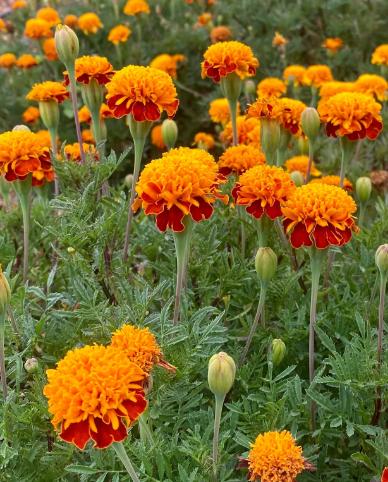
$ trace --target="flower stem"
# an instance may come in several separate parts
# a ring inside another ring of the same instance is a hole
[[[100,114],[100,107],[99,105],[98,109],[91,109],[92,126],[93,134],[99,154],[100,162],[101,162],[104,156],[104,149],[102,145],[101,144],[103,140],[102,137],[101,123]]]
[[[314,154],[314,150],[313,141],[310,139],[308,139],[309,147],[309,158],[307,170],[306,174],[305,183],[306,185],[310,180],[311,176],[311,172]]]
[[[245,213],[244,215],[245,209],[242,207],[238,207],[238,216],[240,220],[240,226],[241,254],[242,258],[245,258],[246,244],[246,233],[244,221],[245,221]]]
[[[50,141],[53,159],[51,160],[57,160],[58,151],[57,148],[57,127],[53,127],[48,129],[50,138]],[[54,192],[55,196],[59,196],[59,184],[57,175],[55,172],[54,185]]]
[[[233,146],[239,145],[238,144],[238,139],[237,118],[237,100],[230,100],[228,99],[231,116],[232,131],[233,137]]]
[[[78,104],[76,88],[76,82],[75,71],[74,66],[67,66],[68,72],[70,92],[70,96],[71,98],[74,116],[77,138],[80,148],[81,164],[85,163],[85,155],[83,145],[81,129],[79,120],[78,111]]]
[[[31,173],[27,178],[22,181],[15,181],[14,185],[16,193],[19,199],[20,206],[22,211],[23,223],[23,282],[26,283],[28,275],[29,259],[29,244],[30,222],[31,200],[31,194],[32,190],[31,186],[32,180]]]
[[[215,396],[215,411],[214,424],[213,447],[212,455],[213,461],[213,471],[214,479],[217,480],[218,465],[219,443],[219,438],[221,418],[224,400],[225,400],[225,396]]]
[[[264,213],[258,221],[258,231],[259,243],[259,247],[264,247],[268,246],[268,239],[271,226],[271,222],[268,217],[267,217]]]
[[[0,372],[2,385],[3,397],[4,401],[7,397],[8,392],[7,385],[6,375],[5,358],[4,340],[5,336],[5,310],[0,312]]]
[[[140,416],[138,420],[139,424],[139,427],[140,437],[144,444],[147,444],[152,447],[155,445],[152,432],[149,426],[148,419],[148,413],[149,412],[145,411]]]
[[[118,443],[116,442],[112,444],[112,445],[118,457],[123,464],[131,478],[133,482],[140,482],[140,480],[136,472],[122,443],[120,442]]]

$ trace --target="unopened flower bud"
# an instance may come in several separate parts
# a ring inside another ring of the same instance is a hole
[[[388,244],[383,244],[377,248],[375,256],[375,262],[380,272],[381,276],[386,277],[388,274]]]
[[[128,188],[132,188],[131,187],[133,183],[133,175],[131,174],[127,174],[125,177],[124,182],[125,186],[127,186]]]
[[[302,129],[304,133],[310,140],[314,140],[319,134],[320,126],[320,117],[316,109],[312,107],[308,107],[302,112],[301,119],[301,123]]]
[[[175,145],[177,140],[178,134],[178,129],[177,125],[175,121],[171,119],[167,119],[163,121],[161,129],[163,141],[164,143],[168,148],[168,149],[172,149]]]
[[[234,360],[226,352],[221,352],[214,355],[210,358],[208,366],[208,381],[210,389],[216,397],[225,397],[232,387],[235,379],[236,367]]]
[[[274,277],[277,267],[277,256],[271,248],[267,247],[262,247],[258,249],[255,259],[255,265],[256,271],[260,279],[263,283],[267,283]]]
[[[99,84],[95,79],[91,79],[89,83],[81,85],[81,92],[84,103],[88,108],[93,115],[93,111],[99,116],[100,109],[104,99],[104,90],[105,90],[104,86]]]
[[[68,254],[75,254],[76,251],[75,248],[74,248],[70,246],[70,247],[67,248],[67,250]]]
[[[256,95],[256,86],[255,82],[251,79],[249,79],[245,81],[244,86],[244,92],[247,97],[254,96]]]
[[[35,358],[28,358],[24,364],[24,366],[25,370],[29,373],[32,373],[36,371],[38,367],[39,364],[37,359]]]
[[[18,131],[31,132],[31,131],[28,126],[24,125],[17,125],[11,130],[14,131]]]
[[[361,203],[364,203],[368,201],[371,195],[372,189],[372,183],[370,178],[368,177],[361,177],[357,179],[356,184],[356,193],[358,198]]]
[[[282,339],[273,339],[271,347],[272,351],[272,361],[275,366],[279,365],[282,361],[285,355],[286,351],[286,346]]]
[[[59,122],[59,109],[58,104],[54,99],[49,101],[45,101],[39,102],[39,109],[40,115],[44,124],[47,129],[57,129]]]
[[[55,45],[58,56],[62,63],[68,68],[74,64],[75,60],[78,56],[79,52],[79,43],[78,38],[76,34],[71,28],[66,25],[61,25],[61,24],[56,27],[55,36]]]
[[[309,143],[308,139],[304,136],[300,136],[298,139],[298,145],[299,151],[301,155],[307,155],[309,151]]]
[[[295,171],[291,172],[290,176],[296,186],[299,187],[303,185],[305,181],[305,179],[303,175],[300,171]]]
[[[11,292],[9,284],[7,279],[4,274],[0,264],[0,313],[4,313],[6,309],[10,302],[11,296]]]
[[[261,124],[261,141],[264,152],[270,152],[272,153],[276,151],[279,146],[280,140],[280,126],[278,122],[273,120],[262,119]]]

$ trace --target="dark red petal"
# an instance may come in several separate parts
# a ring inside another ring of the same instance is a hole
[[[388,482],[388,467],[385,467],[382,474],[381,482]]]
[[[135,121],[141,122],[146,120],[145,113],[145,105],[142,103],[137,101],[132,104],[131,109],[131,113]]]
[[[91,438],[95,441],[94,447],[101,449],[106,448],[114,442],[120,442],[124,440],[127,436],[127,429],[123,422],[119,419],[119,426],[115,431],[111,424],[107,424],[103,422],[101,418],[95,418],[95,422],[97,430],[97,432],[90,431]]]
[[[279,201],[275,201],[275,202],[273,205],[273,206],[266,205],[264,210],[268,217],[273,220],[278,217],[282,215],[281,209]]]
[[[178,208],[178,207],[174,206],[169,210],[169,226],[173,231],[178,232],[182,232],[185,228],[185,227],[182,221],[184,216],[183,212]]]
[[[290,241],[293,247],[295,248],[299,248],[302,246],[310,246],[313,244],[306,229],[304,224],[303,223],[300,223],[296,224],[292,232],[290,237]]]
[[[192,217],[194,221],[199,222],[205,219],[209,219],[213,212],[213,209],[211,205],[203,200],[202,198],[197,198],[195,199],[199,202],[199,206],[197,206],[191,205],[190,210],[191,217]]]
[[[261,205],[261,201],[254,201],[251,205],[246,208],[246,211],[253,216],[258,219],[263,215],[264,211]]]
[[[382,123],[378,121],[375,119],[374,118],[371,124],[368,128],[366,132],[367,137],[372,140],[373,140],[378,137],[382,129]]]
[[[334,124],[328,123],[326,125],[326,132],[327,136],[332,137],[337,137],[336,130],[337,132],[338,127],[333,125]]]
[[[318,249],[324,249],[328,247],[329,245],[328,236],[329,228],[327,227],[323,227],[316,225],[314,230],[313,231],[313,237],[315,241],[315,244]]]
[[[136,402],[133,402],[128,400],[123,402],[123,405],[127,411],[127,414],[131,420],[131,421],[135,421],[145,410],[147,407],[147,401],[144,396],[144,392],[140,392],[137,394],[137,398]]]
[[[233,197],[235,202],[237,202],[238,196],[241,186],[238,184],[236,184],[234,188],[232,190],[232,195]]]
[[[167,228],[169,216],[168,210],[165,208],[161,213],[156,216],[156,223],[158,228],[161,232],[165,232]]]
[[[71,424],[67,429],[63,429],[63,424],[62,429],[60,435],[59,433],[60,438],[69,443],[72,443],[80,449],[83,450],[90,438],[90,429],[88,420],[80,422]]]

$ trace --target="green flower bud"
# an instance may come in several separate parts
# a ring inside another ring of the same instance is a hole
[[[178,134],[178,129],[177,125],[175,121],[171,119],[167,119],[163,121],[161,129],[163,141],[164,143],[168,148],[168,149],[172,149],[175,145],[177,140]]]
[[[131,174],[127,174],[124,179],[124,183],[126,187],[131,188],[131,187],[133,183],[133,175]]]
[[[105,87],[99,84],[95,79],[91,79],[91,81],[87,84],[81,84],[81,93],[84,104],[87,106],[91,113],[96,112],[97,115],[99,115],[100,109],[104,99],[104,93]]]
[[[286,346],[284,342],[280,339],[273,339],[271,347],[272,351],[272,361],[275,366],[279,365],[282,361],[285,355],[286,351]]]
[[[11,130],[14,131],[20,131],[31,132],[31,131],[28,126],[22,125],[17,125]]]
[[[214,355],[210,358],[208,366],[208,381],[210,389],[216,397],[225,397],[232,387],[235,379],[236,367],[234,360],[226,352],[221,352]]]
[[[277,266],[277,256],[271,248],[267,247],[262,247],[258,249],[255,259],[255,265],[256,271],[260,279],[264,283],[268,283],[274,276],[276,272]]]
[[[43,101],[39,102],[39,109],[40,115],[44,124],[47,129],[57,129],[59,122],[59,108],[58,104],[54,99],[49,101]]]
[[[308,155],[309,149],[309,143],[308,139],[302,136],[301,135],[298,139],[298,147],[301,155]]]
[[[364,203],[368,201],[371,195],[372,189],[372,183],[370,178],[368,177],[361,177],[357,179],[356,184],[356,193],[358,198],[361,203]]]
[[[379,270],[382,277],[386,277],[388,273],[388,244],[383,244],[377,248],[375,256],[375,262]]]
[[[78,56],[79,52],[79,43],[78,38],[75,32],[69,27],[61,24],[56,27],[55,36],[55,45],[58,56],[62,63],[68,68],[72,66]]]
[[[25,370],[29,373],[33,373],[36,372],[37,368],[38,368],[39,364],[37,359],[35,357],[27,359],[24,365]]]
[[[276,151],[279,146],[280,140],[280,126],[278,122],[273,120],[263,119],[261,121],[261,141],[264,152],[270,152],[272,153]]]
[[[72,254],[71,255],[75,254],[76,251],[75,248],[74,248],[70,246],[70,247],[67,248],[67,249],[68,254]]]
[[[5,313],[6,309],[10,302],[11,296],[11,292],[9,284],[7,279],[4,274],[0,264],[0,312]]]
[[[305,179],[303,175],[300,171],[294,171],[292,172],[291,172],[290,176],[292,179],[295,185],[298,187],[302,186],[305,182]]]
[[[238,101],[241,93],[242,87],[243,82],[238,75],[233,72],[229,74],[222,78],[220,84],[221,90],[228,101],[233,103]]]
[[[256,86],[255,82],[251,79],[249,79],[245,81],[244,86],[244,92],[246,96],[255,96],[256,94]]]
[[[315,108],[311,107],[307,107],[303,112],[301,116],[301,123],[302,129],[304,133],[310,140],[314,140],[319,134],[320,126],[320,118],[318,112]]]

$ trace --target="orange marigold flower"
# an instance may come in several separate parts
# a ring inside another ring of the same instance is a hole
[[[198,26],[204,26],[210,23],[212,19],[212,14],[209,12],[205,12],[198,16],[197,23]]]
[[[91,114],[87,106],[82,106],[78,111],[79,122],[82,123],[90,123],[91,121]]]
[[[179,103],[177,97],[176,90],[171,78],[167,73],[151,67],[136,66],[130,65],[115,73],[112,79],[107,85],[107,104],[114,114],[115,118],[120,118],[131,113],[135,121],[154,121],[159,120],[164,109],[170,118],[174,116],[177,110]]]
[[[376,138],[380,133],[382,129],[381,105],[368,95],[360,93],[339,93],[325,100],[321,100],[318,106],[318,111],[322,120],[326,123],[326,134],[331,137],[344,136],[351,140],[362,139],[366,137],[372,140]]]
[[[30,106],[23,112],[22,117],[24,123],[28,124],[32,124],[36,122],[40,117],[40,113],[38,108],[36,107]]]
[[[285,167],[287,172],[291,173],[295,171],[298,171],[305,175],[307,174],[307,172],[309,161],[309,157],[304,155],[300,155],[292,157],[285,161]],[[316,167],[315,163],[313,161],[311,168],[310,175],[317,177],[322,174]]]
[[[295,135],[299,135],[302,133],[301,124],[301,116],[303,112],[307,107],[304,103],[298,100],[293,99],[284,97],[284,98],[279,99],[279,106],[281,113],[281,115],[279,119],[282,126],[292,134]]]
[[[0,32],[7,32],[7,26],[5,22],[1,17],[0,19]]]
[[[213,212],[213,204],[217,198],[226,199],[220,192],[218,188],[223,180],[219,177],[217,164],[209,153],[201,149],[177,148],[165,153],[162,158],[151,161],[144,169],[136,186],[137,197],[132,208],[135,212],[141,205],[146,215],[155,215],[157,226],[161,232],[169,228],[177,232],[185,230],[184,217],[189,216],[197,222],[210,218]]]
[[[76,162],[80,162],[81,160],[80,146],[78,142],[73,144],[69,144],[65,146],[64,150],[67,160]],[[94,145],[84,142],[83,147],[85,154],[89,155],[92,159],[97,160],[98,158],[98,153]]]
[[[286,93],[286,86],[284,82],[280,79],[275,77],[268,77],[259,82],[257,89],[257,95],[260,97],[266,97],[264,98],[273,97],[280,97]]]
[[[52,148],[51,147],[51,142],[50,135],[48,130],[40,130],[36,132],[36,135],[39,139],[39,141],[43,146]]]
[[[237,116],[238,144],[250,144],[259,147],[261,142],[260,139],[260,121],[254,117],[250,118],[246,116]],[[233,140],[232,125],[230,121],[221,133],[220,138],[222,142],[228,145],[232,144]]]
[[[45,39],[42,45],[43,51],[47,60],[52,61],[54,61],[58,59],[58,55],[56,50],[55,39],[53,38],[47,38],[49,39]]]
[[[275,32],[272,42],[272,46],[276,47],[285,46],[288,42],[288,41],[283,35],[278,32]]]
[[[27,69],[31,68],[37,65],[38,65],[37,59],[32,55],[30,54],[23,54],[18,58],[16,62],[16,66],[20,68]]]
[[[201,65],[203,78],[207,77],[211,78],[215,82],[220,82],[221,78],[225,77],[231,73],[235,73],[242,79],[249,77],[254,76],[259,65],[259,61],[254,56],[250,47],[238,41],[228,41],[226,42],[219,42],[209,47],[204,54],[204,60]]]
[[[100,18],[96,14],[92,12],[89,12],[82,15],[78,18],[78,25],[85,35],[93,34],[97,33],[99,29],[103,28],[103,25]]]
[[[94,56],[83,56],[75,60],[75,74],[77,82],[84,84],[88,84],[94,79],[99,85],[107,84],[112,78],[114,74],[113,66],[110,63],[106,57]],[[69,80],[67,71],[64,71],[65,85],[69,85]]]
[[[371,62],[372,64],[388,66],[388,44],[382,44],[375,49],[372,55]]]
[[[23,180],[30,174],[32,174],[32,186],[41,185],[45,179],[52,181],[54,176],[51,163],[49,148],[43,144],[40,138],[35,134],[29,131],[9,131],[0,134],[0,174],[4,176],[7,181]]]
[[[151,143],[156,147],[161,150],[165,150],[166,146],[163,139],[162,132],[162,126],[163,125],[159,124],[155,126],[154,126],[151,131]]]
[[[241,144],[239,145],[230,147],[220,156],[218,164],[220,173],[226,176],[232,173],[235,174],[240,175],[249,169],[257,165],[265,164],[265,157],[263,152],[255,146]]]
[[[388,83],[384,77],[378,75],[370,74],[363,74],[358,78],[354,84],[357,91],[375,96],[379,101],[385,101],[388,97]]]
[[[352,197],[347,194],[345,190],[339,187],[318,182],[312,182],[295,190],[293,194],[285,203],[282,208],[286,233],[290,236],[290,241],[293,247],[298,248],[302,246],[314,246],[320,249],[324,249],[330,246],[341,246],[350,241],[353,232],[358,232],[353,215],[357,212],[357,207]]]
[[[283,76],[284,80],[287,84],[292,82],[295,86],[299,86],[302,85],[306,70],[306,68],[300,65],[290,65],[285,68],[283,72]]]
[[[230,110],[228,100],[225,98],[217,98],[210,102],[209,115],[212,121],[216,123],[220,123],[224,125],[230,121]],[[241,114],[240,113],[240,106],[238,103],[237,110],[237,115]]]
[[[213,27],[210,33],[210,38],[212,43],[222,42],[230,40],[233,36],[231,29],[227,26],[220,25],[220,26]]]
[[[258,436],[252,445],[248,456],[249,478],[250,481],[273,482],[295,482],[297,477],[305,468],[306,463],[302,453],[302,448],[296,445],[296,442],[289,431],[276,432],[267,432]]]
[[[150,14],[150,8],[146,0],[128,0],[125,6],[123,11],[126,15],[130,16],[134,16],[142,13],[149,14]]]
[[[14,10],[21,9],[27,7],[27,2],[24,0],[14,0],[11,5],[11,8]]]
[[[17,59],[15,55],[12,53],[3,53],[5,54],[0,55],[0,67],[8,69],[12,67],[16,64]]]
[[[312,86],[313,87],[318,88],[326,82],[333,80],[333,76],[330,67],[326,65],[311,65],[306,69],[305,74],[303,80],[304,85]]]
[[[295,186],[289,174],[279,167],[264,165],[258,165],[249,169],[239,177],[238,181],[232,191],[232,194],[236,204],[246,206],[246,211],[259,220],[264,215],[273,220],[282,215],[281,210],[281,205],[288,199],[295,189]]]
[[[76,15],[70,14],[68,15],[66,15],[64,19],[64,24],[72,28],[74,28],[78,27],[78,18]]]
[[[39,39],[52,37],[53,35],[50,24],[46,20],[35,18],[27,20],[25,26],[24,35],[29,38],[34,39]]]
[[[120,43],[126,43],[129,37],[132,33],[131,29],[125,25],[117,25],[110,30],[108,37],[108,41],[112,42],[114,45],[118,45]]]
[[[175,368],[163,359],[163,353],[153,333],[147,328],[142,328],[132,325],[126,324],[112,334],[111,346],[123,353],[129,360],[139,366],[148,376],[155,365],[159,365],[170,370],[175,371]]]
[[[82,139],[84,143],[93,144],[95,144],[95,142],[92,131],[91,129],[83,129],[81,135],[82,135]]]
[[[326,38],[323,43],[322,45],[325,49],[334,54],[338,52],[343,46],[343,41],[341,38],[337,37],[332,37],[334,38]]]
[[[257,119],[280,120],[282,113],[278,99],[274,97],[270,98],[259,97],[254,103],[250,105],[247,113],[248,117],[252,117]]]
[[[203,132],[199,132],[195,135],[193,145],[194,145],[200,148],[204,148],[204,149],[208,150],[212,149],[215,145],[215,141],[213,136],[210,134]]]
[[[49,101],[55,100],[56,102],[61,103],[68,98],[69,98],[69,94],[65,86],[61,83],[53,81],[46,81],[46,82],[35,84],[33,86],[29,93],[27,94],[26,99],[40,102]]]
[[[185,61],[185,56],[180,54],[173,55],[165,54],[160,54],[153,59],[150,63],[150,67],[160,70],[165,72],[175,79],[177,76],[177,71],[178,63]]]
[[[57,25],[61,22],[61,20],[58,13],[54,8],[49,7],[46,7],[39,9],[36,15],[37,18],[42,19],[46,21],[50,24],[51,27]]]
[[[328,98],[339,93],[348,92],[352,92],[356,91],[356,87],[354,82],[331,81],[326,82],[320,87],[319,94],[322,99]]]
[[[48,383],[44,388],[43,393],[48,399],[48,410],[53,415],[52,424],[59,433],[61,439],[74,445],[83,450],[90,439],[94,440],[94,446],[101,449],[107,447],[112,443],[124,440],[127,435],[127,428],[145,411],[147,404],[144,393],[143,384],[147,374],[143,370],[114,348],[95,345],[69,351],[63,359],[59,361],[56,368],[47,370]]]
[[[312,183],[318,183],[336,186],[339,187],[340,185],[340,176],[336,175],[327,175],[329,176],[324,176],[319,179],[315,179],[310,181]],[[347,191],[351,191],[353,190],[353,186],[350,180],[346,178],[344,178],[343,188]]]

